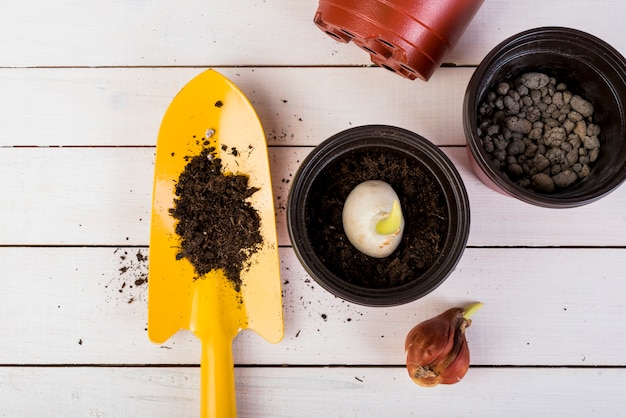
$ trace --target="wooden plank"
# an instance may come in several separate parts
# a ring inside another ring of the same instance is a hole
[[[237,84],[252,102],[266,131],[268,143],[272,145],[316,145],[331,135],[353,126],[380,123],[403,127],[418,133],[439,145],[465,145],[462,123],[463,95],[474,68],[444,68],[427,83],[411,83],[399,77],[390,77],[388,71],[378,68],[219,68],[220,72]],[[178,91],[205,68],[53,69],[0,69],[0,91],[4,92],[0,105],[0,114],[6,116],[0,126],[0,146],[105,145],[154,145],[163,114]]]
[[[523,368],[471,369],[463,381],[455,385],[421,388],[412,383],[402,368],[289,368],[236,368],[236,377],[238,413],[239,417],[317,417],[321,416],[398,417],[424,416],[457,417],[556,417],[623,416],[626,369],[603,368],[565,369],[527,369]],[[28,368],[10,367],[0,369],[0,396],[3,400],[3,413],[7,416],[31,417],[48,416],[79,417],[92,416],[197,417],[199,412],[199,371],[195,368],[75,368]]]
[[[0,245],[101,245],[114,246],[135,245],[146,246],[148,241],[153,172],[154,148],[0,148],[0,173],[6,198],[0,201]],[[626,246],[626,217],[622,208],[626,207],[626,187],[622,187],[596,203],[572,210],[553,210],[535,207],[502,195],[488,188],[471,172],[465,147],[445,147],[444,150],[459,170],[467,188],[473,210],[469,246]],[[270,158],[280,245],[290,245],[285,222],[286,200],[295,172],[312,147],[270,147]]]
[[[626,358],[618,347],[626,346],[626,328],[623,321],[626,313],[623,297],[626,287],[623,276],[626,265],[626,249],[548,249],[468,248],[457,268],[441,286],[423,299],[395,308],[371,308],[345,302],[324,290],[308,276],[290,248],[280,248],[286,336],[280,344],[270,344],[251,331],[242,332],[235,341],[234,353],[236,364],[297,365],[399,365],[404,363],[404,337],[414,325],[451,307],[479,300],[486,304],[475,316],[467,334],[474,365],[583,366],[626,366]],[[0,275],[3,279],[3,290],[0,294],[0,331],[5,338],[0,339],[0,365],[82,364],[199,364],[200,346],[189,332],[181,332],[162,345],[150,344],[146,334],[147,298],[145,248],[62,248],[0,247]]]
[[[175,5],[164,0],[153,1],[149,3],[118,0],[113,2],[59,0],[52,3],[44,0],[34,0],[14,5],[3,13],[0,29],[0,67],[67,66],[207,66],[284,65],[370,65],[369,56],[355,46],[337,43],[319,30],[312,22],[317,6],[316,1],[269,0],[251,3],[181,0]],[[621,51],[626,51],[626,40],[616,28],[621,27],[626,6],[621,0],[609,0],[590,2],[565,0],[512,2],[505,0],[493,0],[485,2],[458,45],[446,58],[445,62],[476,65],[496,44],[512,34],[534,27],[547,25],[568,26],[587,31],[601,37]]]
[[[21,245],[88,245],[147,244],[148,240],[153,176],[154,148],[0,148],[0,175],[7,198],[3,198],[0,204],[0,244]]]

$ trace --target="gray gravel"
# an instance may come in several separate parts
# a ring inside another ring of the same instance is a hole
[[[495,167],[505,173],[522,187],[530,188],[541,193],[550,193],[567,188],[590,174],[592,165],[598,157],[601,145],[600,134],[602,129],[593,121],[594,107],[592,103],[568,90],[568,86],[545,74],[538,72],[528,72],[511,81],[499,82],[479,108],[478,135],[483,148],[491,158]]]

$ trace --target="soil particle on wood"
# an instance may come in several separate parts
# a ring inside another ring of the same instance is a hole
[[[144,249],[131,250],[129,249],[116,248],[114,254],[118,259],[117,273],[105,286],[105,288],[112,288],[130,304],[136,301],[145,299],[146,293],[145,286],[148,281],[148,267],[147,269],[148,256],[144,254]]]
[[[248,186],[248,177],[244,175],[224,175],[221,158],[217,158],[213,147],[205,148],[200,154],[189,159],[187,165],[177,181],[175,205],[170,211],[173,217],[178,220],[175,231],[181,238],[181,246],[176,259],[187,258],[194,267],[199,278],[213,270],[223,269],[227,278],[233,282],[235,288],[239,290],[241,283],[241,271],[245,268],[250,256],[261,248],[263,240],[260,231],[260,216],[247,199],[259,189]]]
[[[370,288],[386,288],[398,286],[417,278],[430,267],[441,251],[442,241],[446,234],[447,210],[442,191],[428,172],[415,162],[400,154],[384,153],[377,151],[364,151],[336,162],[319,175],[312,187],[306,213],[306,222],[312,244],[321,262],[338,276],[355,285]],[[400,198],[406,224],[401,244],[394,253],[383,259],[369,257],[359,251],[348,241],[342,227],[342,211],[345,200],[355,186],[366,180],[383,180],[392,186]]]

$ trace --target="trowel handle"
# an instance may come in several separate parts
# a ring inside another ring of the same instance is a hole
[[[237,414],[236,409],[236,398],[234,374],[234,367],[232,349],[232,340],[228,338],[215,338],[212,342],[202,341],[201,376],[201,418],[236,418]]]

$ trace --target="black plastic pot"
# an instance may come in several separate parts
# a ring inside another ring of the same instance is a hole
[[[469,82],[464,101],[464,128],[467,139],[469,156],[475,173],[486,184],[496,191],[534,205],[552,208],[566,208],[579,206],[593,202],[617,188],[626,178],[626,61],[621,54],[605,42],[589,34],[573,29],[557,27],[542,27],[522,32],[507,39],[494,48],[482,61]],[[594,120],[601,128],[600,140],[601,144],[600,155],[592,167],[591,174],[570,187],[550,194],[544,194],[519,186],[506,175],[494,167],[480,142],[477,125],[479,107],[487,95],[500,81],[513,79],[524,73],[533,71],[545,73],[567,84],[569,90],[591,101],[595,107]]]
[[[457,171],[445,154],[423,137],[404,129],[388,126],[371,125],[353,128],[339,133],[325,140],[308,155],[295,175],[288,200],[287,219],[289,233],[296,255],[310,276],[325,289],[337,296],[351,302],[369,306],[390,306],[408,303],[424,296],[439,286],[454,269],[462,255],[468,238],[470,225],[470,209],[466,190]],[[306,216],[312,190],[316,185],[316,180],[323,177],[326,170],[332,170],[343,160],[357,154],[371,151],[402,156],[416,162],[422,170],[429,175],[440,190],[445,202],[446,218],[445,236],[441,238],[441,250],[430,267],[401,285],[384,288],[371,288],[353,284],[346,278],[333,273],[332,266],[325,265],[318,256],[312,243],[311,232],[317,228],[325,228],[329,225],[318,225]]]

